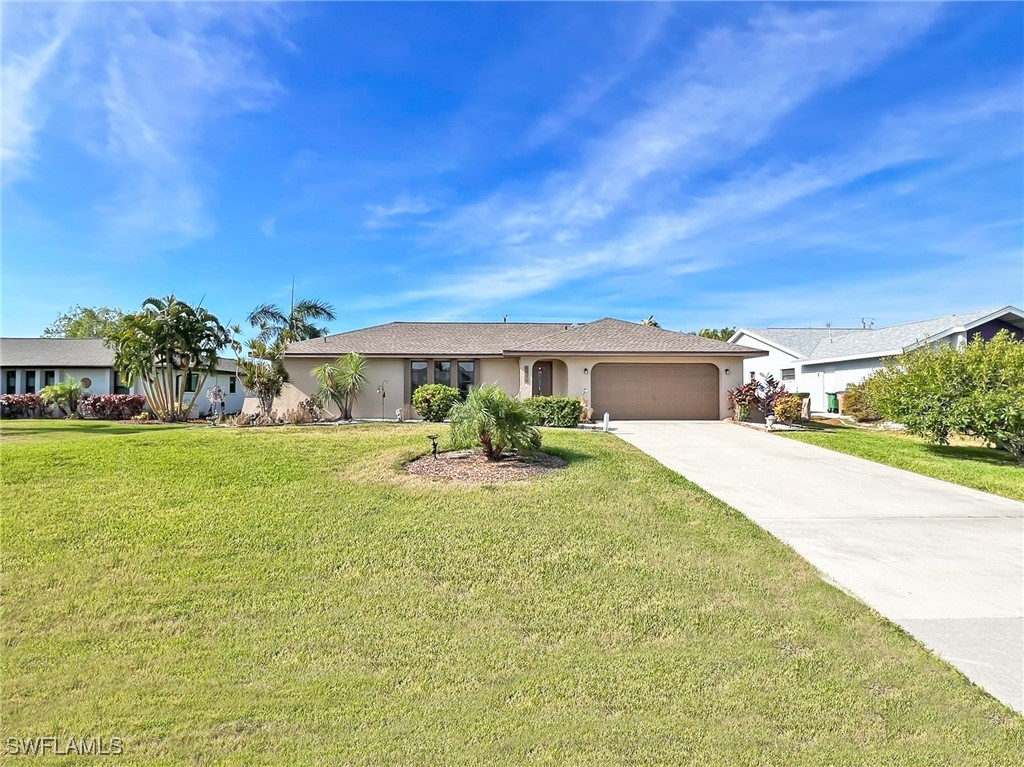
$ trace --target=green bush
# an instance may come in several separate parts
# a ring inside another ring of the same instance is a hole
[[[842,401],[842,410],[844,415],[849,415],[859,422],[879,421],[881,417],[872,404],[865,383],[850,385]]]
[[[949,346],[919,348],[890,359],[883,368],[870,377],[865,384],[872,404],[883,417],[906,426],[909,432],[945,445],[954,432],[983,439],[1011,453],[1020,463],[1024,464],[1024,342],[1003,329],[991,341],[984,341],[979,334],[962,350]]]
[[[530,415],[530,423],[537,426],[575,428],[580,422],[583,416],[583,402],[577,398],[558,396],[537,396],[525,400],[525,404]]]
[[[775,398],[773,405],[774,414],[777,421],[787,424],[800,420],[802,409],[802,398],[796,395],[790,394],[785,394]]]
[[[449,440],[452,448],[481,446],[488,460],[497,460],[507,451],[513,450],[523,455],[530,455],[540,447],[541,441],[540,433],[530,422],[530,416],[524,402],[510,396],[496,384],[471,390],[465,401],[454,406],[450,414],[451,427]]]
[[[447,418],[453,406],[459,402],[461,398],[458,389],[442,384],[429,384],[418,387],[413,395],[412,403],[416,411],[425,421],[440,422]]]

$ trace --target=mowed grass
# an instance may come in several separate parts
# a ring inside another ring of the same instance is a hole
[[[852,427],[829,426],[834,431],[778,432],[787,437],[921,474],[1014,499],[1024,500],[1024,468],[1008,452],[972,444],[935,445],[908,434],[888,431],[875,431]]]
[[[124,737],[122,764],[351,765],[1018,765],[1024,745],[1024,722],[881,617],[819,579],[811,567],[744,517],[611,435],[546,430],[545,445],[571,463],[557,476],[496,486],[463,487],[410,477],[401,463],[428,450],[430,426],[396,425],[260,430],[192,428],[103,435],[102,428],[56,439],[10,439],[25,424],[4,425],[2,736]],[[32,764],[75,763],[72,757],[35,757]]]

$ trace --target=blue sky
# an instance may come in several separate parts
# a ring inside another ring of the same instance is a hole
[[[147,296],[174,293],[237,323],[259,302],[287,303],[293,275],[298,296],[330,300],[339,311],[334,331],[394,320],[587,320],[609,315],[637,321],[653,313],[667,328],[731,325],[857,325],[866,316],[880,325],[1024,301],[1024,7],[1020,4],[429,4],[5,5],[3,11],[2,334],[36,335],[69,304],[135,307]]]

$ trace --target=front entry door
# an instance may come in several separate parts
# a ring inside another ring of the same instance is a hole
[[[553,366],[551,361],[535,363],[533,369],[533,396],[551,396],[552,392],[552,372]]]

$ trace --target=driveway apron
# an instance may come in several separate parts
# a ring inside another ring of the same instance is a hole
[[[755,430],[720,422],[670,421],[625,421],[614,424],[614,433],[740,511],[803,556],[830,581],[891,619],[993,696],[1020,712],[1024,712],[1024,504],[1019,502]]]

